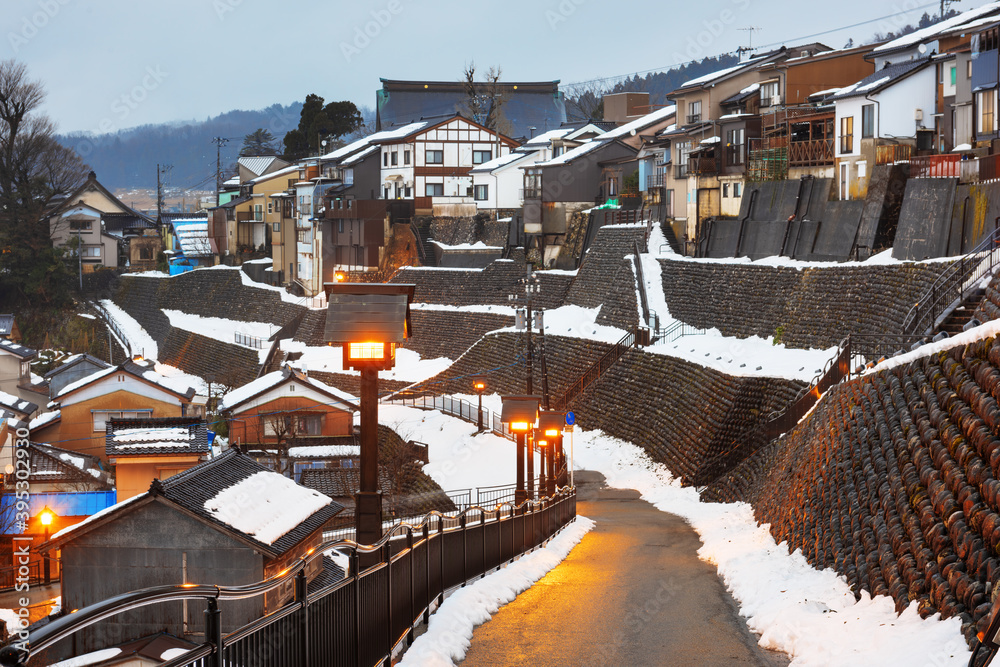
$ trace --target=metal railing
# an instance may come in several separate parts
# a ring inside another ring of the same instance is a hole
[[[238,331],[234,333],[234,340],[235,344],[260,350],[265,349],[268,345],[267,339],[249,335]]]
[[[111,330],[126,348],[130,359],[134,354],[129,340],[121,330],[114,319],[110,314],[108,310],[99,303],[95,301],[90,303],[98,313],[102,320]]]
[[[476,424],[478,420],[478,403],[472,403],[466,400],[444,395],[431,395],[409,396],[402,394],[394,394],[382,402],[430,410],[438,410],[445,414]],[[502,437],[513,440],[515,436],[502,421],[499,415],[484,407],[483,412],[483,420],[484,428],[490,429],[496,434]]]
[[[582,375],[577,381],[570,385],[564,394],[554,404],[558,410],[565,410],[574,399],[612,367],[616,362],[630,350],[638,345],[639,338],[634,330],[625,335],[619,342],[614,345],[586,371]]]
[[[695,335],[705,335],[705,331],[680,321],[675,321],[661,331],[657,331],[654,337],[655,342],[660,343],[667,343],[672,342],[684,336]]]
[[[950,265],[912,307],[903,320],[901,333],[907,335],[915,334],[928,335],[938,323],[940,319],[963,301],[967,296],[973,292],[980,281],[993,273],[1000,261],[1000,227],[991,231],[974,250]]]
[[[910,178],[959,178],[961,171],[960,166],[961,156],[956,154],[946,154],[942,155],[914,156],[909,158],[910,168]]]
[[[633,243],[633,256],[638,286],[638,290],[644,323],[648,328],[653,329],[650,316],[650,310],[646,290],[646,285],[642,266],[640,249],[637,239]]]
[[[204,601],[206,605],[205,640],[200,646],[164,663],[163,667],[197,667],[261,664],[277,667],[346,666],[388,664],[395,647],[404,641],[412,643],[414,624],[428,621],[433,604],[442,602],[445,592],[484,574],[543,544],[576,516],[576,491],[565,488],[552,497],[515,506],[508,503],[491,510],[473,506],[458,516],[459,527],[446,529],[441,514],[430,515],[420,525],[398,524],[370,547],[347,540],[327,541],[269,579],[241,586],[194,584],[158,586],[121,594],[63,616],[30,633],[26,642],[8,644],[0,654],[0,663],[6,667],[23,667],[30,657],[85,628],[120,613],[173,601]],[[294,601],[223,637],[220,601],[256,599],[281,586],[294,584]],[[347,576],[310,593],[306,573],[311,563],[334,548],[349,555]]]

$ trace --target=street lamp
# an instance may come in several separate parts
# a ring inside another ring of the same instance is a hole
[[[538,428],[543,437],[552,445],[545,453],[548,457],[549,485],[546,490],[547,495],[553,495],[555,491],[556,471],[561,472],[565,463],[562,448],[562,429],[565,422],[565,412],[544,410],[540,412]]]
[[[52,510],[45,506],[38,516],[41,523],[44,527],[44,542],[48,542],[51,528],[55,514]],[[42,558],[43,562],[43,581],[46,586],[50,583],[50,562],[48,556],[44,555]]]
[[[483,408],[482,399],[485,388],[485,382],[478,380],[474,382],[473,386],[478,396],[478,408],[477,429],[480,434],[483,430]]]
[[[540,447],[541,458],[540,459],[541,467],[539,481],[539,496],[549,496],[553,495],[554,491],[549,491],[553,481],[552,474],[550,453],[552,448],[542,429],[536,428],[533,432],[533,439],[532,454],[534,451],[535,446]]]
[[[328,301],[327,317],[324,338],[328,344],[339,344],[343,347],[343,367],[360,371],[361,427],[360,488],[356,498],[355,520],[356,524],[356,541],[361,544],[373,544],[381,538],[382,504],[378,486],[378,371],[394,367],[396,346],[411,335],[409,306],[413,298],[415,286],[411,284],[365,284],[338,282],[325,284]]]
[[[515,435],[517,446],[515,504],[519,505],[534,495],[533,482],[533,470],[534,464],[533,455],[528,455],[528,489],[525,488],[525,442],[526,436],[535,426],[538,415],[539,396],[508,396],[503,398],[501,419]]]

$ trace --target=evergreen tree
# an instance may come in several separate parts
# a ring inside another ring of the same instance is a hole
[[[239,153],[240,157],[247,156],[275,155],[279,152],[277,146],[275,137],[267,129],[259,128],[252,133],[245,135],[243,143]]]

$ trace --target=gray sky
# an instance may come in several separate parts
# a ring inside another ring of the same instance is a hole
[[[747,25],[761,28],[752,35],[754,46],[776,43],[906,11],[903,15],[808,39],[839,48],[852,36],[858,41],[918,19],[925,10],[935,14],[937,4],[921,0],[839,0],[836,5],[803,0],[795,5],[778,0],[715,0],[711,2],[599,2],[595,0],[519,0],[464,2],[456,0],[368,0],[350,3],[326,0],[3,0],[4,33],[0,57],[20,59],[48,90],[46,110],[62,131],[113,131],[142,124],[206,118],[233,109],[259,109],[275,103],[289,104],[312,92],[331,100],[349,99],[359,105],[373,106],[380,79],[458,80],[471,60],[481,69],[500,64],[504,80],[575,82],[661,68],[691,59],[731,51],[748,41]],[[983,5],[983,0],[965,0],[952,6],[960,11]]]

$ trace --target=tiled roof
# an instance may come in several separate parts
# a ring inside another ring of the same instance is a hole
[[[46,379],[50,379],[55,376],[59,375],[77,365],[86,361],[96,366],[100,369],[105,369],[111,367],[108,363],[98,358],[92,356],[86,353],[74,355],[66,360],[60,365],[51,370],[43,376]]]
[[[106,422],[106,453],[108,457],[118,457],[134,455],[144,455],[208,454],[210,448],[207,439],[207,430],[205,422],[198,418],[183,417],[179,418],[166,418],[111,419]]]
[[[29,483],[72,483],[92,485],[105,489],[113,488],[110,475],[102,469],[101,461],[98,457],[39,443],[28,444],[29,450],[30,474]]]
[[[38,410],[39,406],[29,401],[20,398],[20,397],[0,391],[0,408],[7,410],[21,416],[26,417],[32,414]]]
[[[130,213],[103,213],[101,217],[104,222],[105,230],[109,232],[116,232],[130,230],[152,229],[156,227],[155,221],[143,215]]]
[[[314,489],[333,498],[347,498],[352,497],[360,491],[360,468],[327,468],[325,469],[306,469],[301,472],[300,483],[304,486]],[[379,471],[379,486],[383,489],[391,488],[391,482],[386,470],[380,466]]]
[[[110,375],[119,370],[127,372],[136,377],[141,378],[177,395],[189,399],[193,398],[196,393],[195,388],[188,386],[182,390],[181,384],[157,373],[154,368],[154,363],[146,360],[138,362],[130,360],[115,367],[111,367],[96,371],[92,374],[67,385],[60,390],[53,400],[63,397],[70,393]]]
[[[16,343],[6,338],[0,338],[0,349],[10,353],[23,359],[28,359],[33,358],[37,354],[35,350]]]
[[[217,457],[167,479],[154,481],[149,493],[157,493],[223,531],[239,533],[246,539],[257,544],[262,552],[280,555],[285,553],[314,531],[318,529],[344,508],[333,501],[324,506],[268,546],[218,520],[205,507],[206,502],[238,483],[258,473],[265,472],[278,476],[236,450],[231,449]]]

